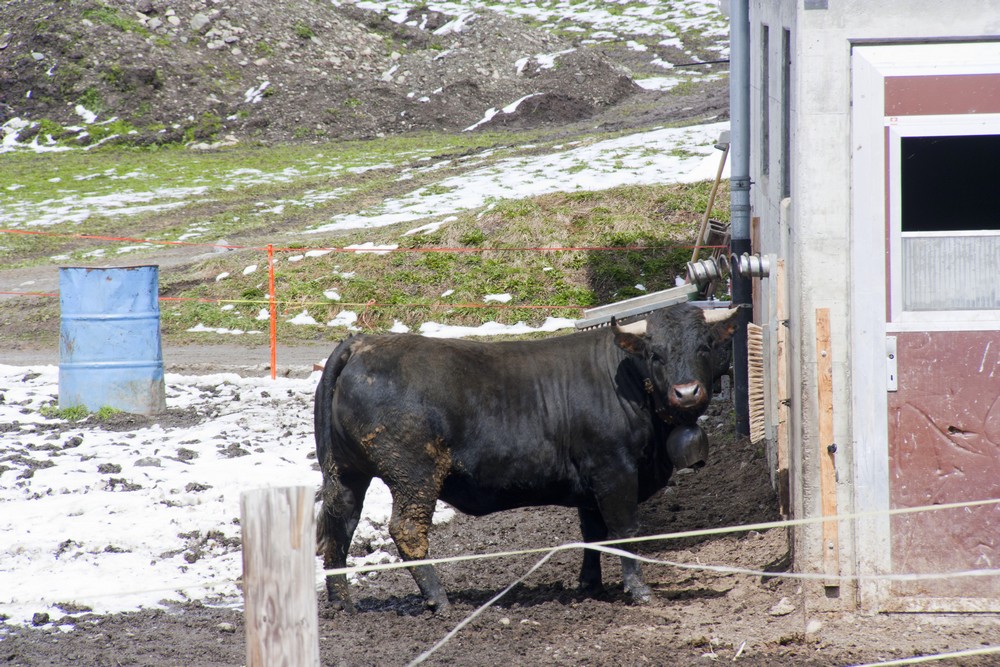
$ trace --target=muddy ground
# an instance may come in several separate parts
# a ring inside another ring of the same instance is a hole
[[[623,594],[617,557],[604,556],[606,591],[594,599],[575,592],[579,552],[559,553],[462,629],[424,663],[434,665],[685,665],[735,662],[747,665],[849,665],[941,652],[979,648],[996,642],[999,627],[994,616],[861,614],[845,600],[839,611],[826,600],[816,600],[797,581],[780,576],[790,557],[785,528],[650,542],[637,548],[647,558],[691,565],[721,565],[774,573],[770,576],[723,573],[649,563],[644,572],[656,595],[651,604],[635,607]],[[191,605],[105,616],[78,613],[72,632],[43,627],[5,627],[0,634],[0,663],[10,665],[141,665],[202,667],[247,664],[243,618],[240,609]],[[323,665],[407,665],[500,591],[523,576],[540,556],[521,556],[440,566],[454,608],[444,617],[425,612],[413,581],[404,570],[365,576],[352,589],[360,611],[354,615],[328,610],[323,591],[319,595],[320,654]],[[733,437],[730,403],[717,397],[705,421],[714,445],[707,467],[675,476],[675,482],[641,506],[644,533],[660,534],[771,521],[779,519],[761,447]],[[558,508],[532,508],[477,518],[461,516],[432,530],[432,555],[436,557],[525,549],[578,541],[575,511]],[[996,665],[994,655],[951,661],[942,664]]]

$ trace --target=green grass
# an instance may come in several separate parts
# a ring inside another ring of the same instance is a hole
[[[578,318],[584,308],[643,293],[671,287],[690,257],[690,247],[708,201],[710,183],[661,186],[631,186],[492,201],[481,209],[455,214],[456,219],[432,233],[404,235],[423,221],[341,233],[302,235],[302,230],[321,226],[336,215],[367,210],[389,198],[416,191],[444,194],[440,180],[461,170],[455,157],[490,149],[490,161],[518,155],[518,146],[534,142],[532,134],[385,137],[379,141],[237,147],[207,152],[165,148],[153,151],[119,147],[45,154],[4,154],[0,178],[0,207],[10,216],[23,209],[34,223],[51,208],[60,211],[47,225],[27,228],[44,234],[0,234],[0,267],[103,263],[91,253],[101,247],[107,259],[135,241],[82,240],[79,234],[207,243],[224,238],[243,249],[218,254],[207,250],[195,264],[160,271],[161,295],[180,300],[162,302],[161,327],[166,339],[219,341],[219,335],[187,332],[194,326],[268,332],[268,322],[255,319],[268,306],[267,243],[277,246],[276,281],[279,341],[334,340],[345,330],[324,326],[344,309],[359,313],[363,330],[386,330],[398,321],[414,329],[426,321],[475,326],[487,321],[538,324],[547,316]],[[180,205],[123,215],[93,213],[83,221],[67,218],[73,202],[129,191],[161,193],[135,206]],[[340,248],[362,242],[399,246],[398,251],[383,255],[337,252],[290,261],[315,248]],[[722,188],[712,217],[728,220],[728,189]],[[298,326],[286,322],[306,309],[319,326]],[[406,181],[399,178],[403,168],[434,165],[437,160],[443,167],[425,172],[409,169]],[[486,294],[511,294],[508,304],[486,303]],[[37,321],[51,322],[52,308],[38,308]],[[225,340],[263,344],[264,335]],[[140,250],[126,256],[139,265],[147,254]],[[337,196],[310,200],[310,194],[335,192]],[[329,289],[340,293],[339,301],[324,296]],[[259,268],[244,275],[251,263]]]
[[[280,254],[276,267],[276,291],[279,302],[278,335],[281,340],[310,340],[336,337],[343,331],[287,324],[287,320],[305,310],[323,326],[344,308],[364,315],[364,327],[384,331],[398,321],[414,329],[427,320],[472,326],[491,320],[511,324],[521,320],[536,325],[547,316],[577,318],[583,308],[644,293],[635,287],[642,283],[648,292],[673,287],[675,276],[683,272],[691,251],[689,247],[708,197],[709,183],[691,185],[622,187],[600,192],[557,194],[496,204],[489,212],[469,211],[435,234],[424,237],[401,237],[412,224],[356,232],[334,239],[316,238],[313,248],[331,243],[341,247],[361,241],[401,245],[398,251],[384,255],[337,252],[296,262],[286,259],[296,251]],[[220,302],[173,305],[165,329],[168,335],[192,336],[184,330],[198,323],[211,327],[267,331],[267,323],[253,319],[266,304],[266,274],[263,269],[244,277],[242,268],[263,258],[246,253],[225,256],[202,267],[206,277],[228,272],[230,277],[220,281],[207,280],[177,295]],[[511,294],[508,304],[485,303],[486,294]],[[222,300],[238,297],[246,300],[224,311]],[[326,290],[338,291],[341,301],[331,301],[322,295]],[[438,248],[463,249],[467,252],[434,252]],[[553,250],[561,247],[593,250]]]
[[[86,407],[82,406],[75,406],[64,408],[60,408],[54,405],[47,405],[41,407],[39,411],[42,416],[52,419],[59,419],[67,421],[79,421],[86,418],[90,413]]]
[[[315,35],[313,29],[307,24],[303,22],[298,22],[293,25],[293,31],[295,35],[301,39],[312,39]]]
[[[257,170],[267,173],[277,173],[287,169],[296,169],[300,174],[295,181],[302,189],[316,185],[329,175],[326,165],[336,165],[342,170],[382,163],[399,164],[417,155],[430,157],[447,155],[496,145],[502,138],[487,134],[385,138],[378,141],[359,141],[322,144],[291,144],[265,147],[239,146],[220,151],[198,153],[175,148],[153,150],[118,148],[86,152],[74,151],[59,153],[11,153],[3,155],[4,169],[0,170],[0,193],[8,193],[11,186],[17,186],[16,199],[41,202],[68,193],[81,196],[103,192],[114,176],[140,171],[149,176],[141,181],[144,187],[160,189],[198,184],[213,188],[229,187],[231,175],[242,170]]]
[[[122,413],[121,410],[108,406],[102,406],[94,415],[98,421],[107,421]]]
[[[54,404],[40,406],[39,413],[46,418],[55,419],[59,419],[67,421],[80,421],[92,416],[96,421],[101,422],[107,421],[122,413],[121,410],[108,406],[103,406],[93,413],[84,406],[80,405],[61,408]]]
[[[142,26],[137,20],[129,16],[121,14],[116,8],[100,5],[94,8],[85,9],[82,14],[83,18],[90,20],[96,23],[107,25],[115,28],[124,32],[135,32],[145,37],[149,36],[149,31]]]
[[[420,185],[419,179],[396,183],[399,167],[419,157],[440,158],[495,146],[498,138],[485,134],[448,137],[433,136],[382,139],[376,142],[346,142],[322,144],[292,144],[269,147],[241,146],[215,152],[198,152],[175,148],[148,150],[118,147],[55,153],[11,153],[3,156],[4,168],[0,170],[0,208],[25,208],[27,220],[35,221],[55,209],[63,212],[43,227],[33,226],[33,231],[72,235],[82,233],[120,237],[125,228],[128,236],[175,242],[188,233],[193,222],[204,228],[200,242],[232,234],[271,233],[275,225],[290,224],[301,230],[312,220],[321,222],[338,213],[366,208],[395,190],[398,195]],[[8,234],[0,245],[0,265],[10,268],[47,262],[52,255],[69,254],[74,258],[93,249],[95,243],[40,235],[14,237]],[[139,215],[90,215],[83,224],[71,215],[74,204],[112,195],[123,190],[162,193],[157,197],[136,203],[143,206],[172,205],[180,201],[184,205]],[[346,190],[342,197],[314,205],[287,203],[281,215],[265,213],[269,201],[300,201],[305,193],[338,189]],[[89,126],[93,133],[128,132],[128,125]],[[431,192],[444,191],[425,176]],[[273,177],[294,170],[294,179]],[[379,169],[356,172],[374,165],[386,165]],[[111,244],[109,250],[134,243]]]

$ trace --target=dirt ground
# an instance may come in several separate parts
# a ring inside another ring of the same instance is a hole
[[[774,573],[771,577],[724,573],[647,563],[643,572],[656,593],[652,603],[642,606],[631,605],[623,594],[617,557],[604,556],[605,592],[596,598],[582,597],[575,590],[580,554],[572,551],[559,553],[457,633],[424,664],[486,666],[531,665],[683,665],[737,662],[746,665],[853,665],[941,652],[974,649],[995,643],[1000,628],[994,616],[864,614],[815,599],[797,581],[781,577],[790,556],[786,531],[781,529],[649,542],[637,547],[643,557],[692,565],[721,565]],[[11,665],[142,665],[203,667],[246,664],[244,625],[241,610],[197,605],[105,616],[65,611],[77,620],[70,633],[46,627],[4,627],[0,632],[0,663]],[[366,575],[352,587],[360,612],[354,615],[328,610],[323,591],[319,595],[320,655],[324,666],[408,665],[504,588],[521,578],[541,557],[532,555],[450,564],[439,567],[454,608],[445,618],[425,611],[414,583],[404,570]],[[779,518],[761,447],[733,437],[730,403],[717,397],[704,421],[713,442],[709,465],[697,471],[686,471],[641,507],[644,533],[659,534],[772,521]],[[580,540],[574,511],[561,508],[530,508],[478,518],[460,516],[432,530],[432,555],[436,557],[526,549]],[[992,665],[995,655],[943,662],[952,665]]]

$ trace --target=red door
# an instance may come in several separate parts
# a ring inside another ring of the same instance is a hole
[[[886,119],[888,197],[886,323],[889,375],[888,394],[889,507],[900,509],[1000,498],[1000,212],[989,203],[994,194],[1000,153],[1000,114],[957,113],[953,96],[962,94],[961,78],[941,83],[942,77],[908,77],[901,83],[886,79]],[[1000,505],[989,505],[897,515],[890,520],[891,570],[895,573],[929,574],[1000,568]],[[1000,598],[1000,577],[953,577],[893,582],[893,594],[919,598]],[[984,83],[980,76],[968,76],[964,85],[979,87]],[[950,107],[935,107],[945,98]],[[990,75],[991,86],[1000,80]]]
[[[902,332],[897,334],[898,390],[889,394],[890,494],[892,508],[918,507],[1000,497],[1000,332]],[[897,515],[891,520],[892,571],[899,573],[928,573],[1000,568],[1000,507],[990,506]],[[969,577],[895,583],[895,594],[940,597],[1000,597],[1000,577]]]

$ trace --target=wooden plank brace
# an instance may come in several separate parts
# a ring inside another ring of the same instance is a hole
[[[816,338],[819,448],[818,455],[820,463],[820,490],[822,515],[824,519],[837,516],[837,477],[835,463],[836,445],[834,441],[833,404],[833,385],[830,313],[828,308],[816,309]],[[840,575],[838,522],[834,520],[824,520],[822,531],[824,573],[835,578]],[[838,586],[840,582],[830,582],[829,586]]]

